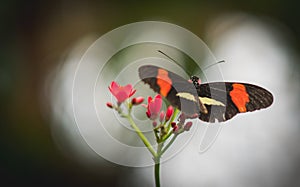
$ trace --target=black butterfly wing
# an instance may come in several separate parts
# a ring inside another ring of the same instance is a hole
[[[199,107],[198,95],[197,91],[194,85],[185,79],[180,76],[176,74],[159,67],[150,65],[148,65],[139,67],[139,75],[142,81],[146,83],[156,92],[162,95],[169,101],[171,105],[180,109],[180,110],[188,115],[198,114],[200,106]],[[190,98],[188,99],[178,95],[178,93],[189,93],[194,99]],[[169,85],[171,89],[166,89]],[[160,84],[164,81],[164,85]]]
[[[273,101],[273,97],[271,93],[267,90],[259,86],[246,83],[224,82],[214,82],[202,84],[197,87],[197,91],[200,98],[210,98],[211,103],[205,102],[202,103],[207,107],[208,113],[200,113],[199,119],[203,121],[210,122],[212,123],[216,121],[222,122],[230,119],[239,113],[249,112],[269,107]],[[217,103],[213,104],[213,101],[218,101]],[[223,102],[223,105],[218,104]],[[244,97],[246,101],[243,102]]]

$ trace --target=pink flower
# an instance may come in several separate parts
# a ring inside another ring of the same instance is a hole
[[[162,105],[162,99],[160,95],[156,95],[155,98],[152,99],[152,97],[148,97],[148,102],[147,109],[146,113],[147,117],[153,120],[157,118],[161,109]]]
[[[125,86],[121,86],[117,83],[114,80],[109,87],[110,92],[114,95],[117,100],[119,104],[123,102],[130,97],[137,91],[135,90],[134,90],[131,84],[129,84]]]

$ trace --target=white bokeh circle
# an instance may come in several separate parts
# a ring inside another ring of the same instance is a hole
[[[129,84],[133,84],[137,90],[136,96],[141,95],[145,97],[144,93],[151,94],[151,90],[141,83],[138,76],[138,67],[145,64],[151,64],[160,66],[169,69],[186,78],[189,78],[185,71],[185,67],[192,66],[198,68],[190,70],[193,73],[200,73],[202,69],[202,76],[207,80],[223,80],[219,67],[215,66],[205,69],[200,67],[206,67],[216,62],[216,60],[204,42],[198,37],[189,31],[176,25],[164,22],[150,21],[144,21],[126,25],[113,30],[107,33],[94,42],[85,53],[78,64],[73,81],[72,102],[75,121],[78,127],[80,133],[88,145],[99,155],[109,161],[125,166],[140,167],[149,166],[154,164],[151,155],[131,128],[125,121],[121,119],[110,109],[106,107],[105,103],[113,100],[107,88],[111,81],[115,80],[122,85]],[[180,135],[173,146],[162,156],[162,162],[166,161],[174,156],[183,149],[186,144],[192,139],[200,122],[196,121],[190,132]],[[151,123],[146,123],[146,118],[139,117],[142,111],[136,111],[136,116],[134,116],[137,121],[139,126],[154,146],[156,145],[150,127]],[[200,139],[195,141],[204,142],[200,147],[200,151],[208,148],[211,144],[220,130],[220,126],[215,125],[208,137],[204,134]],[[162,50],[169,54],[184,54],[193,60],[188,63],[178,61],[178,65],[157,52],[157,50]]]

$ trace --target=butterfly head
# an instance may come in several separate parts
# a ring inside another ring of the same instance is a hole
[[[193,75],[193,76],[190,77],[190,82],[192,82],[195,86],[199,86],[201,83],[201,81],[199,77]]]

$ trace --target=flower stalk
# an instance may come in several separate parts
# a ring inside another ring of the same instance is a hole
[[[135,123],[132,118],[131,115],[127,115],[126,117],[130,124],[134,129],[149,151],[153,156],[154,157],[158,156],[157,155],[157,154],[151,145],[149,141],[144,135]]]
[[[163,155],[174,142],[179,135],[185,131],[189,131],[192,125],[192,122],[185,123],[187,116],[182,113],[179,117],[177,121],[175,120],[178,116],[179,110],[169,106],[166,111],[161,110],[162,106],[162,99],[161,95],[157,95],[153,98],[148,96],[148,105],[142,104],[145,98],[141,97],[137,97],[133,98],[130,103],[128,100],[131,96],[135,94],[136,90],[133,89],[132,85],[121,86],[113,81],[109,87],[110,92],[114,95],[117,101],[117,106],[110,102],[106,103],[107,107],[116,110],[120,116],[126,118],[131,126],[135,131],[141,140],[152,155],[154,163],[154,171],[155,181],[156,187],[160,187],[160,162]],[[132,108],[141,104],[144,105],[147,109],[145,113],[151,122],[151,124],[153,127],[153,132],[156,139],[157,145],[156,151],[134,121],[131,115]],[[122,103],[127,109],[127,113],[124,112],[121,107]],[[170,141],[165,145],[165,144],[170,137],[172,137]]]

